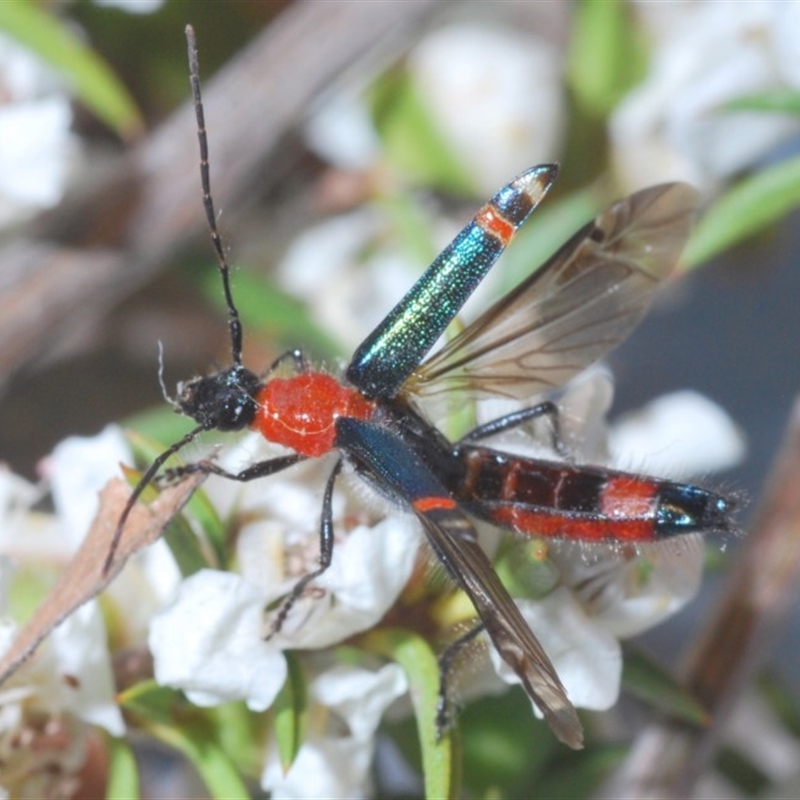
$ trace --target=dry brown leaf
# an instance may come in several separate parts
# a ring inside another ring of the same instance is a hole
[[[110,481],[100,493],[98,511],[85,540],[68,565],[60,579],[31,618],[22,629],[11,647],[0,660],[0,683],[7,679],[53,629],[83,604],[98,595],[118,574],[130,556],[158,539],[166,526],[181,509],[205,476],[197,474],[178,485],[164,490],[149,507],[140,503],[132,508],[109,571],[104,574],[104,566],[117,523],[130,494],[130,488],[122,479],[116,478]]]

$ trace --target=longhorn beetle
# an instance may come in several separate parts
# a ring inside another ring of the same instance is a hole
[[[549,163],[528,169],[503,188],[470,221],[355,352],[341,380],[312,369],[301,352],[294,349],[277,358],[264,378],[242,365],[242,328],[231,288],[229,268],[217,228],[210,186],[207,143],[194,32],[187,26],[188,51],[200,150],[203,199],[227,306],[233,365],[219,372],[179,384],[176,406],[197,425],[158,457],[144,473],[120,517],[105,567],[109,567],[127,518],[145,487],[158,475],[167,460],[204,431],[255,430],[293,452],[230,473],[208,460],[165,471],[171,481],[200,471],[242,482],[262,478],[334,450],[340,454],[325,487],[321,514],[319,567],[298,582],[276,615],[272,630],[279,629],[296,599],[331,563],[333,547],[332,498],[335,482],[344,462],[400,507],[416,515],[446,572],[473,602],[481,623],[444,652],[438,721],[445,723],[446,668],[459,647],[483,629],[561,741],[574,748],[582,745],[582,726],[554,667],[479,546],[471,516],[527,536],[598,542],[650,542],[698,532],[725,533],[732,529],[730,500],[699,487],[600,468],[509,455],[482,445],[482,440],[544,415],[557,423],[557,407],[540,395],[565,383],[624,339],[643,316],[660,281],[670,273],[686,241],[697,199],[693,188],[677,182],[647,188],[616,203],[573,235],[548,261],[430,357],[428,352],[556,179],[557,167]],[[415,400],[458,391],[470,397],[503,396],[536,403],[476,428],[454,444],[426,419]],[[291,378],[271,377],[285,361],[294,369]]]

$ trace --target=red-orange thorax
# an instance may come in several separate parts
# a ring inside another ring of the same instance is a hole
[[[258,410],[251,427],[259,432],[269,441],[289,447],[304,456],[313,457],[321,456],[333,448],[335,441],[335,422],[338,417],[349,417],[365,420],[370,418],[375,408],[375,403],[363,397],[357,390],[343,386],[331,376],[319,373],[305,373],[289,378],[275,378],[264,384],[257,396]]]

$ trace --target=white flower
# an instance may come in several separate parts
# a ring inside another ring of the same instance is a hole
[[[678,479],[722,471],[738,464],[745,455],[745,443],[740,429],[717,404],[694,390],[680,390],[660,396],[635,412],[626,414],[617,420],[610,431],[610,447],[615,464],[621,468],[635,467],[660,476]]]
[[[90,601],[82,606],[53,631],[48,640],[50,656],[41,652],[32,659],[29,671],[23,666],[20,670],[20,678],[32,672],[41,680],[46,674],[48,691],[41,688],[40,695],[49,699],[55,707],[67,709],[85,721],[102,727],[115,736],[122,735],[125,728],[120,711],[114,700],[115,689],[102,616],[95,601]],[[63,676],[69,676],[72,680],[65,682]],[[16,682],[13,677],[8,684]]]
[[[43,487],[35,487],[3,469],[0,475],[0,614],[6,615],[0,651],[6,652],[17,632],[10,620],[9,599],[23,597],[26,603],[33,598],[20,594],[29,588],[22,571],[17,590],[10,592],[18,570],[30,569],[30,564],[64,563],[77,548],[97,508],[97,491],[117,468],[119,460],[128,458],[128,450],[118,430],[110,427],[97,437],[65,440],[42,465],[42,471],[49,480],[56,514],[30,510],[43,494]],[[30,726],[63,725],[71,729],[75,739],[57,759],[65,758],[64,764],[82,761],[82,748],[88,729],[85,724],[101,726],[117,737],[125,732],[122,716],[114,700],[115,690],[104,624],[96,602],[92,600],[73,613],[51,633],[31,659],[23,664],[0,689],[0,704],[3,708],[0,735],[8,743]],[[13,759],[36,760],[33,740],[28,747],[13,748]],[[6,752],[0,755],[4,777],[11,755]],[[19,567],[12,568],[10,556]]]
[[[719,182],[760,160],[785,138],[800,131],[796,118],[779,114],[720,110],[723,104],[744,95],[778,89],[800,87],[800,68],[796,54],[800,45],[800,3],[767,1],[763,2],[663,3],[642,3],[636,4],[654,39],[650,75],[624,99],[609,122],[614,158],[622,184],[632,190],[659,181],[683,179],[709,191]]]
[[[599,627],[618,638],[629,638],[650,629],[678,611],[694,598],[699,590],[703,571],[704,555],[700,537],[690,536],[679,542],[671,542],[653,546],[640,546],[635,554],[609,554],[591,546],[579,555],[568,550],[553,552],[552,557],[560,570],[562,581],[569,586],[588,617]]]
[[[585,610],[571,590],[561,586],[542,599],[517,601],[520,610],[550,658],[574,706],[596,710],[605,710],[613,706],[619,695],[622,665],[621,649],[617,638],[594,620]],[[493,664],[499,676],[507,683],[520,683],[517,676],[492,647],[491,654]],[[534,705],[538,717],[542,715]]]
[[[119,473],[120,464],[132,462],[130,450],[120,428],[110,425],[94,437],[71,437],[58,444],[51,455],[40,464],[40,472],[49,482],[55,508],[59,541],[67,547],[61,558],[71,555],[81,543],[98,509],[98,493],[112,476]],[[151,616],[172,598],[180,582],[180,573],[166,543],[161,539],[138,554],[126,566],[122,573],[107,589],[105,597],[122,611],[117,621],[125,629],[116,631],[130,645],[144,641]]]
[[[239,533],[237,545],[241,575],[205,570],[184,581],[174,603],[156,617],[151,627],[150,643],[158,682],[189,691],[194,701],[205,705],[235,698],[245,700],[254,710],[269,707],[286,676],[282,650],[326,648],[375,625],[391,607],[408,580],[415,560],[419,534],[407,515],[390,515],[376,524],[367,523],[362,503],[349,497],[346,477],[339,479],[343,489],[334,495],[333,522],[336,541],[331,565],[293,605],[279,632],[264,641],[272,617],[263,618],[266,605],[288,594],[300,579],[317,567],[319,556],[320,492],[330,463],[323,461],[296,466],[285,473],[245,485],[222,480],[208,482],[208,491],[222,509],[227,505],[248,522]],[[254,435],[226,454],[221,462],[233,470],[275,451]],[[352,518],[365,518],[365,523],[347,526]]]
[[[0,463],[0,554],[22,561],[29,559],[50,558],[54,552],[63,552],[61,537],[56,520],[49,514],[33,512],[31,509],[44,493],[41,489],[15,474],[4,465]],[[0,581],[0,602],[3,602],[3,593],[6,587]]]
[[[43,713],[58,714],[65,710],[87,722],[104,727],[115,735],[121,735],[123,728],[121,716],[113,701],[114,689],[104,624],[95,602],[89,602],[58,626],[39,649],[36,656],[24,664],[0,690],[0,696],[12,686],[28,685],[23,694],[35,698],[34,706],[39,704]],[[10,620],[12,595],[20,602],[32,602],[24,573],[18,580],[19,584],[13,595],[10,588],[18,570],[30,569],[33,562],[42,573],[42,565],[51,562],[61,563],[71,554],[72,548],[64,546],[66,535],[64,521],[53,515],[31,510],[30,506],[41,497],[43,491],[5,470],[0,471],[0,615],[7,615],[0,650],[5,652],[17,632]],[[67,465],[73,477],[84,473],[79,462]],[[33,590],[41,588],[34,583]]]
[[[164,0],[94,0],[95,4],[101,7],[116,8],[134,14],[147,14],[152,13],[160,9],[163,4]]]
[[[63,567],[81,545],[98,508],[98,493],[113,475],[118,474],[120,463],[131,463],[131,453],[120,428],[109,425],[94,437],[71,437],[58,444],[50,455],[37,466],[44,483],[37,487],[0,468],[0,552],[11,556],[24,565],[33,561]],[[106,597],[124,611],[117,620],[125,626],[125,637],[129,644],[143,640],[151,614],[173,595],[179,580],[179,572],[165,542],[159,541],[136,556],[108,589]],[[30,508],[49,486],[56,514],[34,511]]]
[[[248,707],[255,711],[262,711],[271,706],[286,677],[287,667],[281,650],[263,639],[263,593],[236,574],[203,569],[183,582],[173,605],[155,617],[150,628],[149,647],[154,656],[155,678],[161,684],[183,689],[191,702],[203,707],[231,700],[246,699]]]
[[[130,450],[120,428],[110,424],[94,437],[70,437],[56,445],[51,455],[44,459],[39,466],[40,473],[49,480],[53,501],[62,529],[62,535],[74,549],[80,544],[98,510],[98,493],[106,484],[111,476],[118,473],[120,463],[129,463],[131,459]]]
[[[72,796],[77,773],[84,761],[87,740],[94,735],[92,726],[100,726],[114,736],[124,736],[125,726],[115,699],[116,692],[104,620],[94,599],[76,610],[48,635],[31,658],[22,664],[0,688],[0,785],[14,796]],[[37,574],[46,574],[47,565],[57,565],[60,570],[79,545],[97,508],[97,491],[118,468],[119,460],[130,461],[129,451],[118,429],[111,426],[95,437],[67,439],[39,466],[52,491],[55,515],[30,509],[44,495],[44,486],[35,487],[0,469],[0,620],[0,652],[5,652],[18,633],[11,620],[11,600],[19,604],[31,603],[42,584],[29,578],[34,564]],[[130,645],[141,643],[150,617],[162,602],[141,558],[139,565],[129,566],[107,592],[106,603],[118,602],[121,609],[115,634],[118,640]],[[12,570],[9,555],[19,566]]]
[[[319,109],[314,111],[305,127],[305,137],[310,148],[316,153],[330,163],[342,169],[355,170],[366,170],[379,160],[380,152],[380,142],[371,120],[366,106],[358,90],[364,87],[348,87],[326,99]]]
[[[555,49],[545,41],[527,33],[470,24],[457,24],[436,31],[428,35],[409,55],[409,69],[430,114],[481,190],[488,194],[530,165],[555,158],[558,153],[563,124],[564,109],[560,57]]]
[[[375,625],[388,612],[407,582],[415,562],[419,533],[407,515],[391,515],[374,524],[360,499],[352,498],[347,475],[339,477],[332,507],[335,542],[332,564],[291,607],[279,633],[266,637],[277,610],[265,615],[265,606],[288,595],[299,579],[318,566],[321,492],[332,462],[321,458],[263,480],[246,483],[210,479],[205,487],[221,515],[244,520],[236,541],[240,574],[203,569],[183,582],[174,602],[153,619],[149,639],[158,683],[184,690],[191,702],[204,706],[241,699],[256,713],[271,707],[287,676],[284,649],[300,651],[305,670],[317,674],[310,686],[309,733],[290,772],[284,776],[276,750],[267,755],[261,784],[276,797],[362,797],[372,757],[374,734],[385,707],[408,688],[401,668],[390,664],[376,671],[332,665],[325,649]],[[220,463],[232,471],[274,455],[277,450],[253,434],[220,456]]]
[[[98,492],[118,470],[120,462],[130,462],[130,451],[119,428],[110,425],[95,437],[71,437],[58,444],[52,453],[39,463],[38,470],[44,481],[37,487],[0,466],[0,552],[11,556],[23,563],[32,560],[62,563],[72,556],[81,543],[98,509]],[[32,511],[31,507],[45,494],[49,485],[56,514]]]
[[[65,792],[54,792],[55,787],[68,787],[83,763],[90,725],[98,725],[114,736],[122,736],[125,728],[120,711],[114,701],[115,690],[103,623],[96,602],[90,602],[66,619],[40,647],[36,654],[22,665],[0,688],[0,786],[12,796],[68,796]],[[0,653],[4,653],[15,638],[18,628],[4,616],[8,611],[4,605],[0,610]],[[0,556],[0,586],[7,587],[13,578],[13,570],[8,559]]]
[[[294,240],[278,268],[278,276],[282,287],[305,302],[321,328],[332,333],[345,348],[354,349],[377,324],[419,275],[419,270],[398,246],[387,242],[387,224],[377,208],[367,207],[326,221],[305,231]],[[325,270],[320,270],[320,253],[325,253]]]
[[[276,748],[271,750],[262,775],[261,786],[275,798],[359,798],[368,796],[368,777],[374,749],[374,735],[386,708],[409,689],[403,670],[397,664],[388,664],[376,670],[337,665],[320,672],[310,685],[309,733],[291,768],[284,774]]]
[[[0,125],[0,226],[24,220],[40,210],[55,206],[63,196],[71,165],[78,152],[77,140],[70,131],[72,116],[69,98],[58,84],[55,73],[32,54],[4,35],[0,35]]]

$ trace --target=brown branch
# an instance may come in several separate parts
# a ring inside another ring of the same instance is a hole
[[[100,492],[98,511],[86,536],[55,585],[0,658],[0,683],[6,680],[29,658],[44,639],[62,622],[76,610],[103,591],[122,569],[131,556],[159,539],[169,522],[178,514],[205,477],[199,474],[176,486],[170,487],[157,497],[150,506],[135,505],[128,519],[128,525],[110,564],[106,564],[116,524],[130,495],[130,489],[121,478],[112,479]]]

